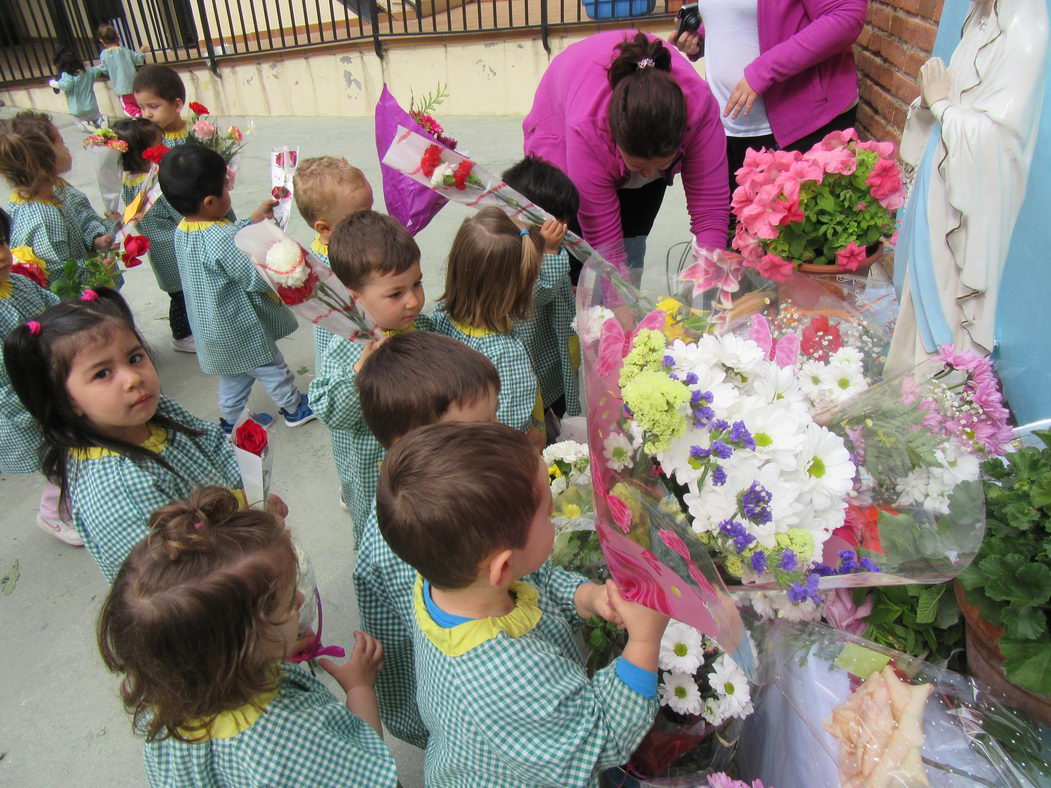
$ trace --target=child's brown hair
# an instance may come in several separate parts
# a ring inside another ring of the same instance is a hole
[[[149,742],[171,737],[185,742],[201,739],[215,715],[247,704],[257,695],[274,689],[279,678],[272,658],[266,657],[270,631],[286,610],[294,614],[289,591],[294,595],[298,561],[289,535],[273,515],[255,509],[241,509],[238,498],[227,489],[211,486],[193,491],[185,501],[176,501],[157,510],[150,518],[150,534],[129,553],[103,605],[98,622],[98,642],[104,663],[111,671],[124,673],[120,694],[137,730],[144,730]]]
[[[111,124],[111,128],[118,137],[127,144],[127,149],[120,157],[121,169],[128,173],[143,173],[150,169],[150,162],[143,158],[142,154],[146,149],[162,144],[163,136],[163,129],[154,122],[142,117],[119,119]]]
[[[338,194],[361,189],[369,185],[367,180],[361,170],[351,165],[344,157],[323,156],[305,159],[300,161],[293,177],[293,189],[296,205],[306,223],[312,228],[319,219],[332,219],[327,210],[336,202]],[[334,225],[338,222],[329,222]]]
[[[442,296],[443,308],[454,321],[472,327],[507,334],[512,328],[512,321],[528,319],[532,311],[534,285],[540,270],[543,253],[543,240],[537,230],[521,230],[500,208],[486,207],[464,221],[456,235],[448,259],[445,292]]]
[[[403,225],[394,218],[371,210],[355,213],[341,221],[332,232],[329,241],[329,259],[332,269],[343,284],[354,291],[362,288],[372,274],[401,274],[421,259],[419,247]]]
[[[97,27],[96,36],[100,43],[109,46],[115,45],[120,43],[119,36],[114,26],[105,22]]]
[[[0,174],[9,182],[20,197],[28,200],[44,183],[53,183],[57,181],[56,167],[57,163],[53,140],[45,128],[53,126],[48,118],[45,123],[34,117],[21,117],[25,115],[37,116],[41,113],[21,113],[14,118],[0,123]]]
[[[416,428],[437,422],[454,405],[464,406],[476,402],[490,393],[499,394],[500,380],[495,366],[485,355],[450,337],[426,331],[415,331],[392,337],[381,344],[364,363],[356,378],[365,424],[383,447],[388,448],[401,436]]]
[[[185,104],[186,98],[185,86],[177,71],[168,66],[155,64],[142,67],[136,72],[133,82],[133,93],[146,91],[152,93],[160,99],[170,102],[181,101]]]
[[[540,457],[529,438],[518,430],[498,423],[443,422],[414,430],[395,443],[383,463],[377,488],[376,507],[380,531],[391,549],[435,587],[448,590],[466,587],[476,581],[481,564],[497,550],[523,548],[543,493],[537,485]]]

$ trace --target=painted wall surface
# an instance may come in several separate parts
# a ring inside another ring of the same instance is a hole
[[[1051,417],[1051,260],[1046,239],[1051,205],[1051,107],[1045,92],[1040,130],[1024,202],[1014,230],[1008,258],[1005,265],[997,314],[997,336],[999,344],[994,357],[1007,399],[1021,425]],[[969,0],[946,0],[934,53],[947,61],[959,40],[961,28],[970,6]],[[1051,78],[1051,59],[1047,71]]]

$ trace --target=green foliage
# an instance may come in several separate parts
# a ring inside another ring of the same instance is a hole
[[[843,435],[847,428],[862,430],[865,441],[865,466],[874,477],[880,479],[892,479],[907,475],[912,469],[937,466],[935,451],[944,442],[944,438],[928,429],[919,429],[926,413],[914,405],[882,399],[884,394],[878,392],[879,399],[874,402],[871,408],[857,408],[857,414],[840,422],[836,433]]]
[[[977,606],[983,618],[1005,630],[999,646],[1005,657],[1004,670],[1009,680],[1030,691],[1051,696],[1051,634],[1048,617],[1051,606],[1051,431],[1035,433],[1046,446],[1041,449],[1027,446],[1006,456],[1006,463],[991,459],[982,465],[987,480],[984,486],[987,512],[986,537],[976,559],[960,577],[969,602]]]
[[[961,668],[964,633],[958,604],[949,584],[888,586],[854,590],[855,602],[860,604],[869,593],[873,601],[872,613],[867,617],[868,625],[863,637],[884,646],[955,669]]]
[[[410,107],[409,111],[412,115],[429,113],[441,104],[450,96],[447,90],[447,83],[439,83],[433,92],[429,92],[419,99],[419,106],[417,106],[417,100],[410,91]]]
[[[115,260],[98,255],[87,260],[82,269],[76,260],[67,260],[61,271],[61,275],[52,279],[50,283],[50,290],[63,300],[72,300],[78,298],[84,290],[100,287],[115,288],[117,274]]]

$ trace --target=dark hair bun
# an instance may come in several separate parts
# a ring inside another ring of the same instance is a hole
[[[208,486],[196,489],[183,501],[177,501],[157,509],[150,517],[150,545],[153,552],[159,551],[171,561],[178,561],[185,553],[206,552],[212,548],[217,525],[226,521],[240,509],[240,501],[230,490],[216,486]]]
[[[612,88],[615,87],[621,80],[634,74],[638,74],[640,78],[646,78],[645,72],[649,70],[648,66],[640,69],[639,64],[644,61],[652,60],[654,69],[665,72],[671,72],[671,53],[660,39],[650,38],[641,32],[637,32],[633,39],[628,39],[617,45],[616,49],[620,52],[613,61],[607,74]]]

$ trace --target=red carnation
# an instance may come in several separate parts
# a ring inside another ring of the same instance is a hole
[[[465,190],[467,180],[470,175],[474,165],[470,160],[465,159],[459,163],[454,173],[454,186],[459,190]]]
[[[262,457],[268,446],[268,436],[266,430],[253,419],[248,419],[236,429],[234,442],[237,447],[258,456]]]
[[[803,330],[801,339],[800,348],[806,356],[818,361],[827,362],[831,355],[843,347],[841,334],[837,326],[830,323],[828,318],[824,316],[812,318]]]
[[[303,303],[313,294],[314,290],[318,283],[318,275],[311,269],[305,282],[301,285],[297,287],[289,287],[278,285],[276,289],[279,296],[284,303],[291,306]]]
[[[144,150],[142,154],[143,158],[155,164],[159,165],[169,149],[163,145],[157,145]]]
[[[24,263],[16,263],[10,269],[11,273],[21,275],[30,279],[42,288],[48,288],[48,283],[46,275],[42,269],[38,266]]]
[[[286,187],[282,186],[274,186],[271,192],[273,199],[277,200],[281,200],[289,196],[290,192]]]
[[[208,108],[202,104],[198,102],[190,102],[189,107],[192,113],[196,115],[205,115],[209,114]]]
[[[421,170],[424,176],[429,178],[433,175],[435,170],[441,162],[441,150],[439,146],[431,144],[425,151],[421,160]]]

